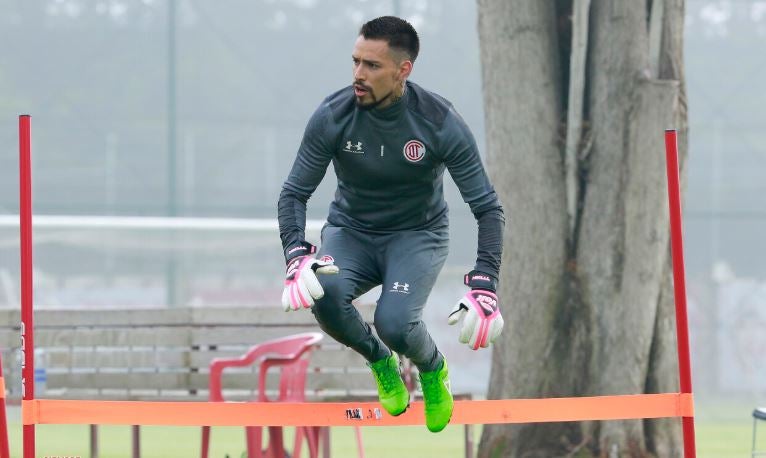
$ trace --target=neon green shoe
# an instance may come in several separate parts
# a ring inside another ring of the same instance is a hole
[[[403,413],[409,406],[409,393],[402,379],[399,369],[399,361],[396,353],[392,352],[391,356],[367,365],[371,368],[377,384],[380,403],[389,414],[393,416],[397,416]]]
[[[447,365],[446,360],[443,360],[442,366],[437,370],[429,372],[421,372],[419,376],[425,404],[425,411],[426,425],[431,432],[438,432],[444,429],[451,419],[454,404],[449,382]]]

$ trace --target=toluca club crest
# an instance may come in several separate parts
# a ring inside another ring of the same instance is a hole
[[[426,149],[424,144],[418,140],[410,140],[404,145],[403,152],[404,156],[408,161],[413,162],[418,162],[424,158],[426,151]]]

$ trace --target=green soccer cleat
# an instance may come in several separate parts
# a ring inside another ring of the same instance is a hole
[[[397,356],[393,351],[390,356],[370,364],[368,364],[372,371],[377,383],[380,403],[389,414],[393,416],[397,416],[403,413],[409,406],[409,393],[402,379],[399,369],[399,361]]]
[[[419,376],[425,405],[425,413],[426,425],[431,432],[438,432],[444,429],[451,419],[454,404],[449,381],[447,363],[444,359],[441,367],[435,371],[427,372],[421,372]]]

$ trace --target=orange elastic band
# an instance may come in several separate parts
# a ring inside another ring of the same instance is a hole
[[[377,402],[343,403],[311,403],[159,402],[51,400],[22,401],[22,424],[111,424],[134,425],[222,426],[386,426],[420,425],[424,423],[423,402],[416,402],[402,415],[395,417],[388,415]],[[519,399],[472,401],[456,401],[451,424],[523,423],[679,417],[693,417],[693,401],[691,393],[666,393],[569,398]]]
[[[4,381],[4,377],[0,376],[0,399],[4,399],[6,396],[6,389]]]

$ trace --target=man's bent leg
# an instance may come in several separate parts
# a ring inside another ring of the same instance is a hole
[[[359,235],[348,229],[328,226],[322,230],[322,245],[316,257],[331,256],[341,271],[336,275],[321,276],[319,280],[325,294],[322,298],[317,300],[312,310],[322,330],[339,342],[355,350],[369,361],[374,362],[389,356],[391,352],[373,333],[370,327],[363,319],[351,301],[379,283],[377,271],[371,254],[367,252],[371,247],[359,239]]]
[[[348,273],[341,266],[341,271],[338,275],[322,277],[320,281],[325,293],[324,297],[315,301],[315,305],[311,309],[321,329],[340,343],[352,348],[370,362],[376,361],[390,355],[390,351],[373,333],[370,326],[365,322],[351,301],[355,298],[356,281],[347,277]]]
[[[375,314],[375,324],[378,334],[385,344],[395,351],[408,357],[422,373],[439,369],[443,359],[426,328],[421,316],[424,306],[447,256],[448,242],[446,235],[429,231],[409,231],[392,236],[386,241],[384,281],[382,291]]]
[[[376,381],[381,404],[388,413],[395,416],[404,412],[409,404],[409,394],[399,371],[399,359],[372,332],[371,328],[362,318],[351,301],[368,290],[373,286],[380,283],[375,254],[376,245],[360,234],[352,230],[327,226],[323,232],[323,244],[319,256],[331,256],[340,268],[340,274],[333,276],[326,276],[320,280],[326,295],[317,301],[312,310],[322,329],[338,341],[352,348],[366,358]]]
[[[435,345],[422,320],[422,311],[447,255],[447,243],[446,234],[427,231],[417,231],[400,234],[390,239],[385,251],[386,257],[383,289],[375,317],[375,326],[382,340],[391,348],[407,356],[418,367],[425,405],[425,418],[428,429],[434,433],[444,429],[451,418],[454,404],[450,388],[446,361]]]
[[[401,377],[398,357],[387,348],[373,333],[369,325],[363,320],[351,301],[355,295],[351,293],[354,282],[343,278],[344,271],[341,267],[341,275],[324,277],[330,280],[322,283],[326,293],[322,299],[318,300],[312,310],[322,329],[339,342],[350,347],[367,359],[375,379],[381,404],[389,414],[396,416],[404,412],[409,405],[409,393]]]

